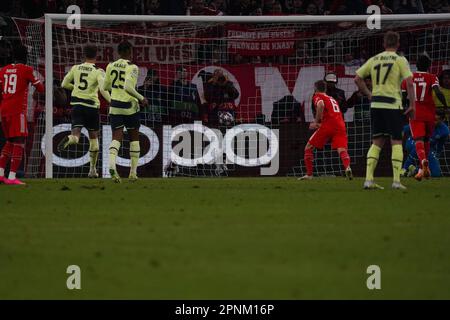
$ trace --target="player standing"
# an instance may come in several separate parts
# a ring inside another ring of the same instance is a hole
[[[307,174],[298,180],[311,180],[313,177],[313,172],[314,148],[322,149],[327,142],[331,140],[333,149],[337,149],[345,170],[346,177],[351,180],[353,178],[352,171],[350,167],[350,158],[347,151],[348,139],[347,140],[346,128],[339,105],[334,98],[326,94],[327,84],[325,81],[321,80],[315,83],[315,93],[313,97],[313,104],[316,110],[315,120],[310,125],[310,129],[318,129],[310,138],[304,150],[304,158]]]
[[[413,118],[415,111],[415,94],[411,71],[407,59],[397,54],[400,37],[398,33],[390,31],[384,35],[384,45],[385,51],[371,58],[360,68],[356,72],[355,82],[359,88],[371,101],[371,112],[372,144],[368,152],[367,157],[366,180],[365,178],[364,189],[384,189],[374,182],[374,172],[376,168],[381,150],[385,143],[386,139],[390,137],[392,148],[392,153],[391,158],[393,170],[393,181],[392,188],[397,189],[407,189],[400,183],[400,177],[403,159],[402,137],[403,119],[403,114],[408,115]],[[409,108],[403,113],[401,90],[401,82],[405,79],[408,97],[411,102]],[[364,77],[371,76],[373,87],[373,92],[369,91],[364,81]]]
[[[107,65],[104,89],[111,92],[111,101],[109,114],[113,137],[109,149],[109,169],[112,179],[117,183],[122,182],[116,168],[116,161],[123,137],[124,126],[129,134],[130,144],[130,153],[131,165],[129,177],[132,181],[137,180],[137,169],[140,153],[139,135],[140,119],[140,102],[144,107],[148,105],[147,99],[137,92],[136,89],[139,71],[138,67],[129,61],[132,55],[132,47],[129,42],[125,41],[119,44],[118,49],[119,59]]]
[[[431,59],[426,53],[418,57],[416,65],[418,71],[413,73],[413,84],[415,89],[416,101],[415,100],[416,108],[415,118],[410,120],[410,128],[412,136],[415,142],[416,153],[419,160],[420,169],[415,176],[416,180],[420,181],[424,178],[429,178],[431,174],[430,172],[428,159],[430,151],[430,139],[435,129],[436,107],[433,98],[433,92],[446,109],[447,105],[445,97],[439,88],[439,81],[436,75],[427,72],[431,65]],[[402,86],[403,91],[407,90],[404,82]]]
[[[88,130],[89,136],[90,168],[88,176],[93,179],[98,177],[96,166],[99,152],[99,144],[98,137],[100,125],[99,120],[99,114],[100,102],[98,96],[99,91],[108,103],[112,100],[108,91],[103,90],[105,74],[104,70],[96,66],[97,48],[94,46],[86,46],[84,49],[85,62],[77,65],[74,65],[64,78],[61,85],[64,88],[72,91],[70,103],[72,107],[72,129],[71,134],[67,136],[59,143],[58,148],[59,151],[66,149],[70,145],[78,144],[83,126]]]
[[[15,48],[14,59],[14,63],[4,66],[0,71],[0,85],[2,96],[2,100],[0,106],[1,121],[3,132],[7,141],[1,152],[0,159],[0,183],[4,183],[10,185],[24,185],[25,183],[16,178],[16,173],[21,163],[24,151],[25,139],[28,135],[27,124],[27,104],[29,84],[32,84],[38,92],[44,92],[44,86],[33,74],[33,68],[25,64],[27,60],[27,49],[22,46]],[[6,164],[11,159],[9,176],[5,179],[5,172]]]

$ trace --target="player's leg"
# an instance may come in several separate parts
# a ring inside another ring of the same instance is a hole
[[[97,165],[99,150],[99,141],[98,139],[100,126],[99,117],[99,110],[94,108],[86,108],[85,113],[85,126],[89,133],[89,142],[90,164],[90,170],[88,176],[90,178],[98,178]]]
[[[425,123],[425,130],[424,145],[424,149],[426,157],[424,162],[423,163],[423,170],[424,178],[428,179],[431,175],[430,165],[429,165],[430,147],[430,140],[432,136],[433,132],[435,128],[435,124],[433,121],[429,121]]]
[[[17,114],[19,115],[12,116],[11,119],[9,131],[9,141],[12,145],[10,167],[10,171],[7,179],[3,180],[5,184],[14,185],[24,185],[25,183],[16,178],[16,174],[22,162],[25,146],[25,139],[28,135],[26,115],[24,114]]]
[[[393,181],[392,188],[397,189],[406,189],[406,187],[401,184],[400,179],[403,160],[402,130],[403,126],[403,116],[401,110],[387,110],[388,112],[386,114],[390,113],[391,114],[387,119],[387,126],[388,132],[391,136],[391,148],[392,146],[391,158],[393,173]]]
[[[135,181],[138,179],[137,174],[137,170],[140,154],[139,132],[140,122],[140,115],[141,114],[137,113],[133,115],[127,116],[127,121],[126,125],[129,136],[130,144],[130,157],[131,163],[129,177],[130,181]]]
[[[348,150],[348,140],[345,127],[341,129],[337,130],[333,135],[331,139],[332,139],[332,148],[337,150],[338,153],[342,162],[345,172],[346,177],[350,180],[352,180],[353,176],[352,171],[350,167],[350,157],[347,150]]]
[[[384,109],[378,109],[372,108],[371,111],[372,140],[372,144],[368,151],[367,155],[366,170],[366,176],[364,184],[364,189],[382,189],[382,187],[374,183],[374,173],[378,163],[380,153],[384,145],[385,141],[385,136],[386,132],[383,114]]]
[[[91,130],[93,131],[89,131],[89,142],[90,164],[90,170],[88,176],[90,178],[98,178],[97,166],[99,150],[99,142],[98,138],[99,132],[98,130]]]
[[[2,119],[1,123],[3,132],[7,140],[1,151],[0,156],[0,184],[4,183],[5,177],[5,171],[7,164],[9,161],[11,157],[13,148],[13,144],[8,140],[9,136],[9,126],[10,122],[9,118],[5,117],[2,117]]]
[[[312,179],[313,175],[313,170],[314,152],[313,154],[315,148],[322,149],[329,139],[330,134],[328,127],[322,126],[313,133],[310,138],[304,150],[304,159],[306,170],[306,175],[298,179],[301,180],[308,180]]]
[[[117,158],[123,138],[123,129],[124,127],[123,116],[119,115],[110,115],[110,119],[112,130],[112,139],[111,143],[109,147],[109,171],[112,178],[114,182],[118,183],[122,182],[121,181],[120,177],[117,171],[116,164]]]
[[[12,145],[10,168],[8,178],[4,180],[4,184],[15,185],[24,185],[25,183],[16,178],[16,174],[22,162],[24,152],[25,144],[25,137],[20,136],[14,137],[9,139],[9,141]]]
[[[83,111],[87,107],[77,106],[73,106],[71,114],[72,122],[72,127],[71,134],[64,137],[60,142],[57,147],[58,151],[63,151],[71,145],[79,144],[78,143],[80,139],[82,129],[85,125],[85,116]]]
[[[429,161],[429,167],[431,175],[431,177],[441,177],[442,175],[439,160],[434,153],[435,152],[430,152],[428,159]]]
[[[421,181],[423,177],[423,165],[427,166],[428,164],[427,158],[424,145],[425,127],[425,122],[421,121],[410,120],[410,127],[413,138],[415,142],[415,148],[417,156],[419,160],[419,170],[415,176],[416,181]]]
[[[306,170],[306,175],[302,176],[297,180],[311,180],[313,177],[313,171],[314,151],[314,146],[308,142],[304,150],[304,159]]]

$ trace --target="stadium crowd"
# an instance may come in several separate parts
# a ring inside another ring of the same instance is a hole
[[[83,13],[118,14],[147,14],[180,15],[188,14],[195,15],[277,15],[285,14],[294,15],[318,15],[341,14],[365,14],[368,5],[380,5],[383,14],[395,13],[400,14],[429,13],[437,13],[450,12],[450,4],[448,0],[325,0],[220,0],[148,0],[142,1],[134,0],[13,0],[2,3],[0,14],[18,17],[35,18],[42,16],[44,12],[65,13],[68,6],[74,3],[81,8]]]

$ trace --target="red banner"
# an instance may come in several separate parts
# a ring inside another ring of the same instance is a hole
[[[231,25],[227,27],[227,44],[229,53],[239,54],[243,56],[261,56],[284,55],[293,55],[295,48],[296,31],[287,29],[257,30],[249,29],[241,25]]]

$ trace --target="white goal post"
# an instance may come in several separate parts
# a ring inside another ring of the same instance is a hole
[[[81,14],[78,15],[82,22],[121,22],[125,23],[134,22],[183,22],[188,23],[192,22],[217,23],[328,23],[351,22],[365,22],[372,16],[368,15],[347,15],[313,16],[174,16],[144,15],[140,16],[134,15],[101,15]],[[45,14],[45,82],[46,86],[45,107],[45,175],[46,178],[53,178],[53,81],[53,25],[56,23],[65,23],[69,19],[73,19],[75,15],[63,14]],[[450,20],[450,14],[408,14],[400,15],[380,15],[381,22],[422,21],[446,21]]]

